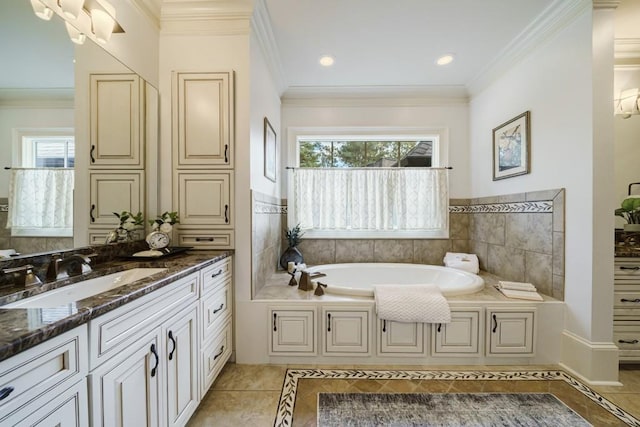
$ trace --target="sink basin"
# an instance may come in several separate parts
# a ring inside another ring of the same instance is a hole
[[[125,285],[166,270],[166,268],[135,268],[87,280],[86,280],[49,291],[2,306],[0,308],[4,309],[13,308],[52,308],[78,301],[121,286]]]

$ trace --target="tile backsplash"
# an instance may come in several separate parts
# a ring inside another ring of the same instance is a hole
[[[559,299],[564,298],[564,189],[470,199],[450,199],[450,239],[303,239],[299,247],[307,263],[313,265],[339,263],[368,262],[391,262],[441,265],[446,251],[477,253],[482,269],[508,280],[532,282],[543,293]],[[255,294],[278,267],[279,254],[286,245],[282,240],[282,231],[286,223],[286,203],[254,192],[253,201],[253,285]]]

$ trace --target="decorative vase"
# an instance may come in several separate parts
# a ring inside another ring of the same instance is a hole
[[[640,232],[640,224],[624,224],[624,231],[631,232]]]
[[[287,271],[288,262],[293,262],[297,264],[303,263],[304,261],[303,257],[299,250],[295,247],[288,247],[281,256],[279,262],[280,266]]]

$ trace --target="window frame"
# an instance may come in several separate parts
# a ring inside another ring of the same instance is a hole
[[[432,168],[448,166],[448,130],[443,128],[371,127],[292,127],[287,129],[287,153],[289,166],[296,168],[299,167],[299,142],[308,140],[329,141],[343,140],[348,141],[386,141],[411,141],[432,140]],[[449,238],[449,228],[443,231],[420,231],[398,230],[391,231],[333,230],[305,230],[305,237],[316,239],[443,239]],[[293,173],[289,172],[287,176],[287,223],[292,226],[297,223],[292,182]]]

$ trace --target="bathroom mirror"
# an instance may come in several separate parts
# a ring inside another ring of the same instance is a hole
[[[49,236],[46,231],[39,235],[28,229],[24,235],[6,228],[8,212],[9,183],[11,175],[21,168],[58,166],[62,162],[64,167],[73,168],[76,176],[76,189],[72,195],[74,204],[83,206],[89,203],[77,179],[88,166],[88,160],[82,158],[88,151],[89,142],[85,132],[77,133],[78,129],[88,129],[89,115],[84,108],[74,107],[88,104],[88,88],[83,82],[87,80],[76,72],[134,73],[104,50],[87,39],[84,45],[79,46],[72,43],[61,19],[54,15],[49,22],[36,17],[28,0],[1,0],[0,5],[0,53],[3,59],[0,69],[0,255],[6,254],[5,250],[14,250],[23,256],[72,248],[89,242],[73,237],[71,229],[67,235]],[[151,95],[157,97],[157,91],[145,83]]]

